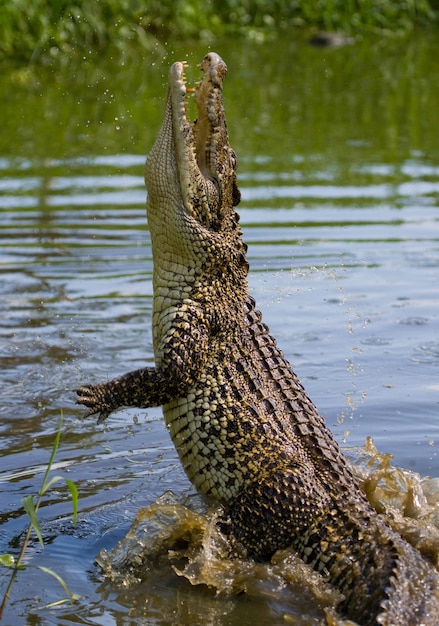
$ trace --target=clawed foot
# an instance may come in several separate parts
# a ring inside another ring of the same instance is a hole
[[[104,385],[87,385],[79,387],[76,391],[78,398],[75,404],[81,404],[89,408],[83,417],[86,418],[92,415],[99,413],[98,424],[102,423],[107,418],[114,408],[106,397]]]

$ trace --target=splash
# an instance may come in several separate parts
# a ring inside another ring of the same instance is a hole
[[[150,506],[139,510],[133,523],[125,538],[110,552],[103,550],[96,559],[106,577],[122,589],[131,589],[148,580],[150,574],[158,569],[171,571],[194,586],[205,586],[215,596],[230,597],[244,594],[248,597],[262,600],[272,605],[273,612],[281,616],[286,624],[330,624],[334,626],[348,626],[349,622],[338,620],[333,608],[342,600],[341,594],[329,586],[322,577],[289,550],[278,551],[269,563],[259,563],[236,554],[236,550],[218,528],[217,521],[222,511],[221,507],[208,508],[200,497],[181,498],[168,491]]]
[[[389,524],[410,543],[435,564],[439,570],[439,478],[423,477],[419,474],[406,469],[393,466],[391,462],[393,458],[391,454],[381,453],[377,450],[371,438],[367,438],[364,447],[345,451],[355,460],[352,464],[354,472],[357,476],[370,502],[378,512],[384,514]]]
[[[222,512],[221,506],[209,507],[199,495],[179,497],[167,491],[150,506],[139,511],[126,537],[110,552],[103,550],[96,559],[105,576],[119,587],[128,589],[148,580],[148,576],[159,568],[195,586],[204,586],[215,596],[237,596],[242,594],[265,601],[274,607],[274,612],[281,605],[281,619],[288,624],[326,624],[330,626],[348,626],[354,623],[338,618],[336,608],[342,598],[341,594],[329,586],[321,576],[304,563],[291,550],[283,550],[276,553],[269,563],[257,563],[238,554],[225,535],[220,532],[217,522]],[[372,440],[368,439],[364,447],[347,449],[346,452],[369,500],[398,532],[439,567],[439,478],[433,479],[393,466],[391,455],[380,453],[375,447]]]

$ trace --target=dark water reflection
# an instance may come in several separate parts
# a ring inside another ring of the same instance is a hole
[[[73,404],[73,391],[80,383],[105,379],[151,362],[152,261],[144,209],[143,162],[161,121],[166,70],[173,60],[187,56],[192,64],[202,58],[206,46],[168,47],[141,59],[87,61],[64,72],[51,68],[4,68],[0,78],[2,129],[0,140],[0,336],[1,380],[0,553],[14,549],[27,522],[21,508],[21,497],[36,492],[47,462],[61,409],[66,419],[55,471],[75,481],[80,493],[80,524],[74,532],[68,522],[71,504],[63,486],[50,495],[41,513],[48,544],[42,554],[36,542],[27,560],[54,568],[83,599],[78,608],[39,609],[60,597],[60,587],[31,570],[20,574],[5,624],[129,624],[130,613],[144,624],[281,624],[285,613],[296,614],[282,598],[217,598],[162,572],[142,591],[145,604],[102,583],[92,561],[101,548],[111,548],[125,533],[138,508],[150,504],[164,492],[191,493],[161,419],[160,409],[123,411],[111,417],[105,428],[78,419],[82,411]],[[251,288],[271,328],[340,442],[360,446],[370,434],[379,448],[394,453],[397,465],[438,477],[439,340],[437,282],[439,263],[439,138],[438,119],[439,46],[436,33],[402,41],[363,43],[336,50],[315,50],[296,40],[262,45],[228,41],[215,46],[229,64],[226,101],[230,133],[239,159],[242,195],[241,220],[249,250]],[[298,624],[319,622],[300,605]]]

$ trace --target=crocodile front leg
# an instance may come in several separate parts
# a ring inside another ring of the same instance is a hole
[[[159,367],[146,367],[125,374],[108,382],[92,385],[81,386],[76,391],[78,396],[77,403],[89,408],[84,417],[99,413],[98,423],[102,422],[114,411],[124,406],[132,406],[140,408],[163,405],[174,398],[184,395],[197,379],[207,355],[208,330],[206,324],[206,316],[197,307],[190,307],[186,304],[175,308],[168,315],[173,318],[168,330],[164,336],[159,347],[159,352],[162,356]]]
[[[95,385],[87,385],[79,387],[76,391],[79,396],[77,402],[89,408],[84,417],[99,413],[98,423],[102,422],[114,411],[123,406],[135,406],[141,408],[160,405],[165,401],[164,398],[172,398],[176,392],[175,385],[175,378],[153,367],[149,367],[136,370],[108,382]]]

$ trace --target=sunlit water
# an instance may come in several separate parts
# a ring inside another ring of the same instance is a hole
[[[138,510],[171,490],[183,505],[194,497],[161,419],[161,409],[125,410],[111,416],[104,427],[80,419],[82,409],[74,405],[74,389],[81,383],[105,380],[153,361],[151,337],[152,263],[144,206],[143,163],[159,125],[164,95],[163,74],[177,52],[161,62],[129,63],[127,68],[87,67],[77,85],[71,76],[41,71],[41,76],[12,69],[2,80],[2,109],[6,120],[0,155],[0,333],[1,381],[0,552],[15,552],[27,523],[20,499],[37,491],[50,453],[61,410],[64,415],[62,440],[53,471],[76,482],[81,497],[78,528],[71,528],[69,492],[59,482],[39,514],[47,544],[43,552],[35,541],[26,558],[28,563],[53,568],[82,599],[76,607],[41,608],[64,597],[59,585],[35,569],[20,573],[5,617],[5,624],[129,624],[131,616],[141,624],[269,624],[282,623],[319,624],[323,618],[312,600],[286,594],[258,568],[251,571],[248,596],[217,596],[203,587],[193,588],[169,568],[154,576],[136,593],[104,581],[94,559],[101,549],[111,550],[126,533]],[[349,448],[362,445],[370,435],[380,451],[394,454],[394,464],[425,476],[439,477],[439,372],[438,280],[439,258],[439,133],[437,115],[438,48],[435,38],[404,47],[404,71],[396,72],[393,58],[402,52],[398,43],[371,49],[364,45],[326,52],[310,50],[305,45],[247,46],[248,65],[230,43],[219,49],[231,68],[225,89],[229,128],[239,162],[241,224],[249,247],[250,287],[272,331],[339,441]],[[204,49],[189,58],[198,62]],[[260,72],[262,84],[252,84]],[[6,574],[0,570],[2,589]]]

